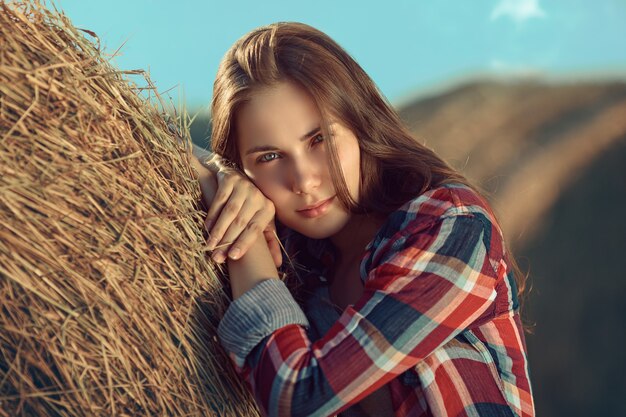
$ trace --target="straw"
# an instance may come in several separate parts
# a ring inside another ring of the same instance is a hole
[[[260,412],[216,339],[216,328],[229,302],[228,281],[207,255],[199,188],[189,161],[191,154],[187,114],[170,118],[149,77],[142,88],[125,78],[130,74],[145,76],[142,71],[119,71],[108,62],[92,33],[76,29],[65,15],[38,2],[1,2],[0,13],[0,416],[257,416]]]

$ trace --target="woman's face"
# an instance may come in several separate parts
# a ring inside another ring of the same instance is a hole
[[[244,171],[255,184],[275,205],[277,218],[288,227],[311,238],[320,239],[332,236],[340,231],[347,223],[351,215],[339,202],[332,182],[327,155],[327,146],[320,130],[321,115],[312,99],[305,90],[290,82],[284,82],[276,86],[259,91],[239,110],[236,118],[237,144]],[[334,119],[331,128],[345,180],[351,195],[357,202],[359,197],[360,153],[357,139],[353,132]],[[312,206],[319,206],[312,210],[305,210]]]

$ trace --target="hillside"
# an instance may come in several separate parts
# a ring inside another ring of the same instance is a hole
[[[439,95],[418,100],[399,109],[400,115],[415,135],[471,179],[492,193],[490,197],[509,240],[517,247],[522,247],[533,239],[541,225],[541,221],[556,203],[558,199],[596,159],[626,139],[626,83],[554,85],[531,82],[504,84],[492,82],[478,82],[457,87]]]

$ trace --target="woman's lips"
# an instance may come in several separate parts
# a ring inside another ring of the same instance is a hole
[[[310,218],[314,218],[320,216],[326,212],[333,201],[335,197],[336,196],[333,196],[317,207],[309,210],[306,210],[296,211],[300,214],[305,217]]]

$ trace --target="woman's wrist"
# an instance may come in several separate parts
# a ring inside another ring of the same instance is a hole
[[[229,270],[233,300],[237,299],[240,296],[260,282],[267,279],[278,279],[278,273],[266,241],[263,234],[259,234],[257,238],[252,245],[241,258],[234,260],[227,257],[227,263]]]
[[[192,156],[191,161],[192,167],[196,173],[196,177],[199,183],[201,190],[203,200],[206,206],[209,208],[217,192],[218,186],[216,174],[212,172],[196,158]]]
[[[222,158],[217,154],[211,152],[205,149],[201,148],[195,144],[192,144],[192,152],[197,161],[214,175],[217,175],[218,172],[224,168],[224,164]]]

